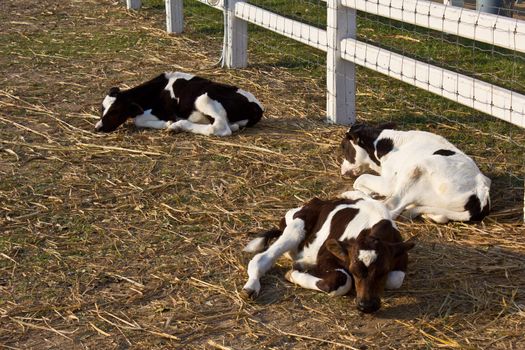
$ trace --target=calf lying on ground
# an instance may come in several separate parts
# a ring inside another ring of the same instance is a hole
[[[375,193],[386,197],[385,203],[394,219],[406,209],[410,218],[423,214],[438,223],[445,223],[450,220],[465,221],[481,221],[490,211],[489,192],[491,181],[481,173],[474,161],[441,136],[421,131],[402,131],[392,130],[392,125],[374,127],[360,124],[356,124],[349,129],[342,142],[344,158],[341,168],[342,175],[349,173],[356,175],[364,168],[370,168],[380,175],[363,174],[355,180],[353,188],[369,194]]]
[[[305,288],[327,292],[333,295],[344,295],[351,290],[353,276],[356,292],[356,305],[360,311],[370,313],[380,309],[380,297],[385,287],[391,289],[399,288],[403,281],[408,261],[407,251],[415,245],[411,242],[403,242],[400,234],[391,219],[388,211],[382,203],[372,199],[357,190],[343,193],[344,199],[328,200],[313,199],[301,207],[289,210],[281,221],[279,229],[266,232],[249,243],[244,250],[248,252],[258,252],[248,265],[248,280],[242,290],[249,297],[258,295],[260,288],[260,279],[272,266],[279,257],[285,253],[294,261],[293,269],[286,273],[286,279]],[[274,238],[278,239],[267,248],[268,242]]]
[[[189,74],[178,72],[166,72],[145,83],[131,89],[123,91],[116,87],[111,88],[101,104],[101,118],[95,126],[96,131],[110,132],[114,130],[129,118],[134,118],[135,125],[145,128],[168,129],[174,131],[186,131],[206,135],[227,136],[242,127],[255,125],[261,118],[263,113],[263,108],[259,101],[250,93],[233,86],[213,82],[209,80]]]

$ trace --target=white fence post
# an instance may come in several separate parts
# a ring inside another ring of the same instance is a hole
[[[183,0],[165,0],[166,12],[166,27],[168,33],[182,33],[184,28],[183,4]]]
[[[235,4],[245,0],[224,0],[224,8],[225,24],[224,28],[225,34],[223,50],[223,60],[222,65],[228,68],[243,68],[247,66],[247,22],[235,16]]]
[[[464,0],[443,0],[443,5],[449,6],[464,7]]]
[[[132,9],[136,10],[140,8],[141,6],[141,0],[126,0],[127,7],[128,9]]]
[[[355,64],[342,59],[341,56],[341,40],[347,38],[356,38],[356,10],[351,8],[342,6],[341,0],[328,0],[327,3],[327,70],[327,114],[328,122],[332,123],[349,125],[355,123],[356,118],[355,103],[355,94],[356,90],[355,75]]]

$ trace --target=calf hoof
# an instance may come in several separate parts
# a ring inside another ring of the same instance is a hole
[[[181,125],[183,121],[176,121],[178,122],[173,122],[169,125],[167,126],[167,130],[176,133],[178,133],[183,131],[183,129],[181,126]]]
[[[286,280],[293,283],[292,276],[292,274],[294,270],[290,270],[286,272],[285,276],[284,276]]]
[[[247,300],[251,300],[255,299],[258,295],[258,292],[254,290],[250,289],[243,289],[240,293],[240,294],[242,298]]]
[[[354,191],[346,191],[340,194],[339,197],[345,199],[354,200],[363,198],[367,196],[364,192],[356,190],[352,190]]]
[[[436,223],[440,224],[444,224],[448,223],[449,220],[447,216],[443,215],[433,214],[422,214],[422,216],[423,218],[431,220]]]

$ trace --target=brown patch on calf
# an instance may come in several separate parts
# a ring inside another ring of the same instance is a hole
[[[356,151],[354,146],[348,137],[344,137],[341,143],[341,147],[343,154],[344,159],[348,160],[351,164],[354,164],[355,162],[356,155]]]
[[[347,204],[355,204],[362,199],[351,200],[349,199],[339,199],[323,201],[317,198],[314,198],[308,202],[297,212],[293,216],[294,219],[299,218],[305,222],[305,238],[299,245],[298,250],[300,251],[313,242],[316,238],[316,234],[321,228],[330,214],[338,205]],[[333,223],[335,219],[339,223],[344,214],[339,215],[337,212],[332,219]],[[352,219],[346,221],[347,224]],[[340,211],[348,210],[346,208]],[[344,226],[343,231],[344,233]]]
[[[411,180],[415,181],[419,179],[423,174],[422,168],[416,167],[413,171],[410,177]]]

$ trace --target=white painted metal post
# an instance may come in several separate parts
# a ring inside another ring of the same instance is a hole
[[[182,33],[184,28],[183,5],[183,0],[165,0],[166,12],[166,27],[168,33]]]
[[[243,68],[247,66],[247,22],[235,16],[235,3],[242,2],[245,0],[224,0],[224,13],[225,19],[223,51],[223,60],[222,65],[228,68]]]
[[[132,9],[136,10],[140,8],[141,6],[141,0],[126,0],[127,6],[128,9]]]
[[[356,118],[355,103],[355,64],[342,59],[341,56],[341,40],[347,38],[356,38],[356,10],[351,8],[342,6],[341,0],[327,0],[327,42],[328,46],[327,53],[327,114],[328,122],[347,125],[355,123]]]
[[[443,5],[450,6],[463,7],[464,5],[464,0],[443,0]]]

